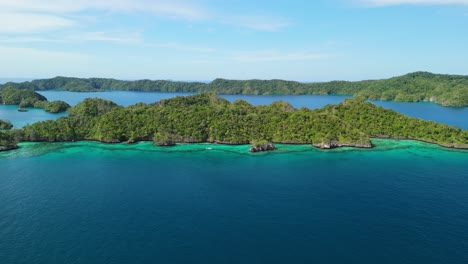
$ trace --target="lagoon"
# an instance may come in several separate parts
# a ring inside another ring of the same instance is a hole
[[[15,128],[20,128],[26,125],[41,121],[50,120],[54,120],[58,118],[63,116],[67,116],[67,112],[53,114],[47,112],[42,109],[30,108],[25,108],[29,111],[25,112],[18,112],[18,106],[12,105],[0,105],[0,119],[7,120],[11,121]]]

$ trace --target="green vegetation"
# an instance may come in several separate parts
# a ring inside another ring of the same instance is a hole
[[[7,83],[5,87],[13,86],[19,88],[35,90],[99,91],[112,90],[173,92],[214,92],[220,94],[252,94],[256,95],[285,94],[299,95],[306,94],[341,94],[359,96],[363,96],[368,99],[391,100],[409,102],[432,101],[445,106],[468,106],[468,76],[434,74],[426,72],[416,72],[402,76],[381,80],[370,80],[354,82],[340,81],[317,83],[301,83],[292,81],[276,80],[248,80],[244,81],[234,80],[217,79],[208,84],[196,82],[176,82],[160,80],[156,81],[145,80],[135,81],[123,81],[111,79],[95,78],[87,79],[59,77],[20,83]]]
[[[47,90],[62,90],[78,92],[101,91],[115,90],[128,91],[148,91],[171,92],[194,91],[200,91],[205,84],[196,82],[177,82],[162,80],[150,81],[152,80],[126,81],[102,78],[92,78],[88,79],[64,77],[57,77],[49,79],[34,80],[30,82],[14,83],[8,83],[4,86],[13,86],[17,88],[40,91]]]
[[[16,143],[11,134],[5,133],[0,132],[0,151],[5,151],[7,150],[16,149],[17,147]]]
[[[62,101],[58,101],[48,102],[47,98],[36,92],[32,90],[28,89],[18,88],[11,84],[4,86],[0,93],[0,103],[4,104],[13,105],[18,105],[20,109],[27,107],[41,108],[48,112],[55,113],[63,112],[70,108],[70,105]]]
[[[4,104],[13,105],[17,105],[20,107],[33,107],[35,103],[40,102],[44,102],[48,100],[43,96],[37,93],[32,90],[15,88],[13,85],[8,85],[2,89],[0,93],[0,103]]]
[[[37,108],[41,108],[48,112],[54,113],[58,113],[66,111],[71,107],[68,103],[58,100],[60,101],[55,101],[49,102],[39,101],[34,104],[34,107]]]
[[[117,142],[153,141],[160,145],[171,145],[176,142],[208,142],[230,144],[257,144],[266,142],[279,143],[310,144],[317,146],[346,146],[371,147],[370,138],[377,137],[415,139],[439,144],[447,147],[468,148],[468,132],[457,128],[409,117],[364,101],[362,98],[349,99],[337,105],[329,105],[319,110],[310,110],[306,108],[296,109],[286,102],[277,102],[270,105],[253,106],[241,99],[231,103],[211,93],[203,93],[190,96],[172,98],[148,105],[141,103],[124,108],[104,99],[87,99],[69,110],[70,116],[53,121],[40,122],[27,126],[20,130],[13,130],[8,132],[16,141],[60,141],[93,140],[112,143]]]
[[[0,130],[10,130],[13,126],[10,121],[6,120],[4,120],[0,119]]]
[[[159,146],[172,146],[176,144],[176,139],[175,135],[169,132],[165,131],[159,131],[157,132],[156,132],[153,138],[154,143]]]
[[[353,127],[374,138],[412,139],[431,143],[435,143],[447,147],[468,148],[468,131],[430,121],[409,117],[391,110],[385,109],[357,99],[346,100],[342,103],[337,105],[331,105],[324,107],[321,111],[324,113],[334,113],[335,118],[342,120],[351,122]]]

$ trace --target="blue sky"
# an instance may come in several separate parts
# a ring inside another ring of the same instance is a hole
[[[244,79],[283,79],[303,81],[354,80],[384,78],[419,70],[439,73],[468,74],[468,0],[287,0],[268,1],[264,0],[237,1],[203,0],[0,0],[0,77],[44,78],[58,76],[95,77],[109,77],[123,79],[211,80],[215,78]]]

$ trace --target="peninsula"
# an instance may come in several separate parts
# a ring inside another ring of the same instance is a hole
[[[258,146],[271,143],[308,144],[322,148],[331,148],[344,146],[372,148],[371,138],[413,139],[432,143],[451,148],[468,148],[468,131],[445,125],[406,116],[392,110],[388,110],[365,101],[364,97],[348,99],[338,105],[328,105],[321,109],[311,110],[306,108],[296,109],[288,103],[279,101],[269,105],[253,106],[241,99],[231,103],[213,93],[202,93],[194,95],[163,100],[149,105],[141,103],[124,108],[110,101],[101,99],[86,99],[68,110],[70,116],[36,123],[3,133],[3,144],[25,141],[38,142],[60,142],[86,140],[92,140],[109,143],[148,141],[153,141],[158,145],[172,145],[179,142],[190,143],[251,144]],[[275,146],[265,145],[271,150]]]
[[[446,106],[457,106],[461,107],[468,106],[468,76],[458,75],[435,74],[426,72],[414,72],[402,76],[379,80],[369,80],[353,82],[343,81],[308,83],[302,83],[293,81],[275,80],[235,80],[217,79],[209,83],[193,82],[179,82],[160,80],[153,81],[149,80],[128,81],[100,78],[84,79],[80,78],[58,77],[47,79],[35,80],[30,82],[10,83],[0,86],[0,90],[10,87],[40,91],[45,90],[62,90],[80,92],[118,90],[128,91],[183,92],[214,92],[218,94],[285,95],[302,95],[306,94],[329,95],[346,95],[363,96],[367,99],[376,100],[390,100],[406,102],[431,101]]]

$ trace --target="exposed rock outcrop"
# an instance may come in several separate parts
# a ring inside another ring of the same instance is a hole
[[[458,143],[449,143],[445,144],[437,144],[440,146],[448,148],[461,149],[468,149],[468,144]],[[431,143],[433,142],[428,142]]]
[[[256,152],[271,151],[276,149],[275,145],[273,143],[267,142],[268,143],[253,144],[250,149],[249,151],[252,152]]]
[[[324,142],[313,144],[311,144],[315,147],[322,149],[330,149],[342,147],[346,147],[365,148],[371,148],[373,147],[371,143],[372,142],[363,142],[365,143],[359,142],[350,143],[346,142],[339,142],[334,141],[330,142]]]
[[[2,146],[0,146],[0,152],[5,151],[13,150],[18,148],[18,147],[15,143],[14,145]]]
[[[155,145],[160,146],[165,146],[163,147],[170,146],[175,146],[176,144],[177,143],[173,140],[163,140],[155,142]]]

